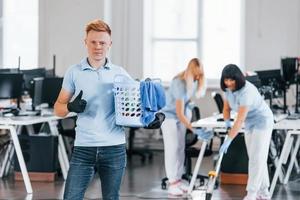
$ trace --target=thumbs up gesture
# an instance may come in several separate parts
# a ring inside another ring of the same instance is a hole
[[[68,110],[71,112],[81,113],[84,112],[85,108],[87,103],[86,100],[82,99],[83,91],[81,90],[78,95],[73,101],[68,103],[67,106]]]

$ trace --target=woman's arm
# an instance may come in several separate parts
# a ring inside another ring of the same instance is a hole
[[[237,118],[228,134],[229,137],[233,139],[234,138],[235,138],[239,131],[241,129],[247,115],[248,111],[248,107],[246,106],[240,106],[238,110]]]
[[[223,107],[223,116],[224,120],[230,120],[230,113],[231,109],[227,100],[224,100]]]
[[[176,102],[176,114],[180,122],[183,123],[186,128],[192,131],[193,131],[192,128],[190,121],[185,115],[184,112],[184,101],[179,99],[177,99]]]

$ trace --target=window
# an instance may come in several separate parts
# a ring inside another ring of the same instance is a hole
[[[185,69],[189,60],[194,57],[199,57],[202,61],[204,66],[207,79],[219,79],[221,71],[226,64],[234,63],[240,66],[242,54],[241,51],[241,35],[242,3],[238,0],[189,0],[185,1],[179,0],[153,0],[144,2],[144,77],[158,77],[165,81],[170,81],[176,74]]]
[[[163,1],[158,0],[144,1],[145,5],[145,34],[145,49],[144,77],[158,77],[165,81],[170,81],[174,75],[183,70],[190,58],[197,56],[199,35],[198,34],[198,21],[197,17],[198,9],[198,0],[190,0],[186,1],[178,0],[165,0]]]
[[[206,74],[207,78],[214,79],[220,78],[223,67],[228,64],[233,63],[239,66],[242,64],[241,59],[242,54],[241,53],[241,17],[241,0],[203,0],[203,7],[202,42],[201,40],[202,48],[202,54],[199,58],[203,58],[203,62],[206,70]]]
[[[38,64],[38,0],[3,0],[3,12],[2,21],[3,25],[2,34],[2,56],[1,65],[6,68],[18,68],[19,56],[21,57],[20,65],[21,69],[37,68]]]

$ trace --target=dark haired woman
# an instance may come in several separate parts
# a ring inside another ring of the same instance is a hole
[[[237,112],[237,118],[229,132],[227,137],[220,149],[220,153],[226,153],[229,146],[232,141],[236,136],[244,123],[245,125],[245,141],[249,159],[248,170],[247,194],[243,200],[270,199],[269,189],[268,191],[269,184],[269,180],[267,164],[267,159],[270,141],[273,128],[273,116],[272,112],[254,85],[244,79],[245,77],[239,68],[235,65],[229,63],[223,70],[220,84],[222,89],[225,93],[225,98],[223,112],[223,116],[225,121],[230,119],[230,110]]]

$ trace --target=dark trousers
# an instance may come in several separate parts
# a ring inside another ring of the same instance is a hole
[[[80,147],[76,146],[73,151],[67,178],[65,186],[64,197],[65,200],[83,200],[85,192],[96,171],[98,172],[101,181],[102,197],[105,200],[119,200],[119,192],[122,179],[126,165],[126,150],[125,143],[121,145],[100,147]]]

